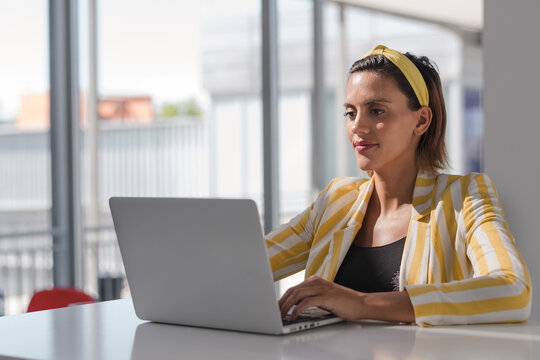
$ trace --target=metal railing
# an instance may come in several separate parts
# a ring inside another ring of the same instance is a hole
[[[0,234],[0,291],[2,291],[4,303],[4,308],[0,310],[7,315],[20,313],[25,311],[31,296],[36,290],[48,288],[52,287],[53,281],[52,269],[53,265],[52,232],[48,231],[42,232],[15,233],[9,234]]]
[[[100,295],[100,280],[124,278],[124,269],[108,208],[108,197],[116,196],[219,196],[219,193],[211,193],[211,166],[207,124],[199,119],[173,119],[144,124],[100,124],[99,171],[100,193],[97,226],[83,225],[83,269],[84,290],[97,299]],[[4,314],[14,314],[25,312],[33,292],[53,287],[53,232],[50,228],[50,180],[48,138],[48,131],[21,131],[0,129],[0,292],[4,297]],[[283,189],[281,195],[285,200],[282,207],[287,214],[281,214],[281,220],[288,219],[304,206],[307,196],[297,191]],[[82,198],[83,214],[88,211],[89,196],[88,167],[82,166]],[[262,189],[253,188],[237,194],[227,193],[226,196],[240,196],[254,198],[262,209]],[[260,169],[248,167],[254,165],[244,164],[243,175],[252,177]],[[87,152],[84,141],[81,146],[81,160],[86,159]],[[119,296],[130,296],[126,281]],[[245,137],[253,137],[253,134],[246,133]]]
[[[53,258],[52,231],[44,231],[42,232],[14,233],[0,234],[0,291],[3,297],[4,305],[0,310],[6,315],[16,314],[25,312],[32,295],[37,291],[53,287]],[[113,226],[103,226],[84,230],[83,259],[83,265],[86,269],[93,261],[95,265],[95,279],[86,272],[84,290],[98,300],[102,295],[96,285],[99,279],[107,279],[126,278]],[[123,281],[123,288],[117,293],[121,297],[128,297],[129,293],[127,282]]]

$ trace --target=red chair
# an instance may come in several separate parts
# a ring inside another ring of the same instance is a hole
[[[27,312],[31,312],[66,307],[71,304],[80,303],[89,303],[94,302],[93,298],[84,292],[75,288],[69,287],[56,287],[49,290],[44,290],[36,292],[33,296],[29,304]]]

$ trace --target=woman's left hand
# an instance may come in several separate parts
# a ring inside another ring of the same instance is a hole
[[[282,318],[286,316],[291,306],[296,305],[291,315],[291,320],[295,320],[298,315],[309,307],[316,306],[331,312],[342,319],[352,321],[358,320],[362,318],[363,301],[363,293],[361,293],[316,276],[311,276],[300,284],[289,289],[285,293],[278,302],[280,309]]]

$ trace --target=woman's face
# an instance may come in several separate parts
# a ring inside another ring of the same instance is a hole
[[[351,74],[348,82],[345,107],[347,122],[347,134],[356,156],[359,168],[365,171],[381,171],[392,168],[400,168],[404,165],[415,166],[415,152],[420,137],[427,129],[431,119],[430,115],[426,126],[424,116],[426,111],[419,110],[413,111],[408,108],[406,96],[401,92],[392,78],[382,76],[374,72],[366,71]]]

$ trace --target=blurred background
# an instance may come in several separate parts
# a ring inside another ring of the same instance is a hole
[[[63,273],[71,271],[77,274],[69,285],[76,285],[95,298],[104,300],[130,296],[107,201],[112,196],[230,197],[252,198],[257,202],[260,213],[264,214],[264,182],[263,69],[262,1],[254,0],[154,0],[76,1],[69,18],[76,32],[72,43],[77,51],[65,71],[75,76],[78,115],[72,118],[79,139],[71,152],[78,165],[75,187],[53,187],[61,181],[52,169],[65,155],[54,150],[51,132],[56,120],[51,118],[51,86],[59,77],[51,72],[51,30],[49,1],[41,0],[0,1],[0,198],[0,314],[14,314],[25,312],[33,292],[62,284]],[[284,222],[306,208],[328,181],[337,176],[361,176],[346,138],[343,106],[348,67],[377,44],[430,57],[439,67],[448,113],[447,144],[451,161],[447,173],[483,171],[482,50],[483,5],[481,0],[431,2],[387,0],[382,1],[276,0],[277,71],[273,73],[278,85],[276,116],[278,132],[271,138],[278,154],[278,222]],[[71,240],[79,254],[72,268],[62,266],[62,257],[74,256],[55,240],[65,229],[52,225],[59,199],[77,197],[72,221],[78,224]],[[282,281],[280,291],[303,279],[302,272]]]

